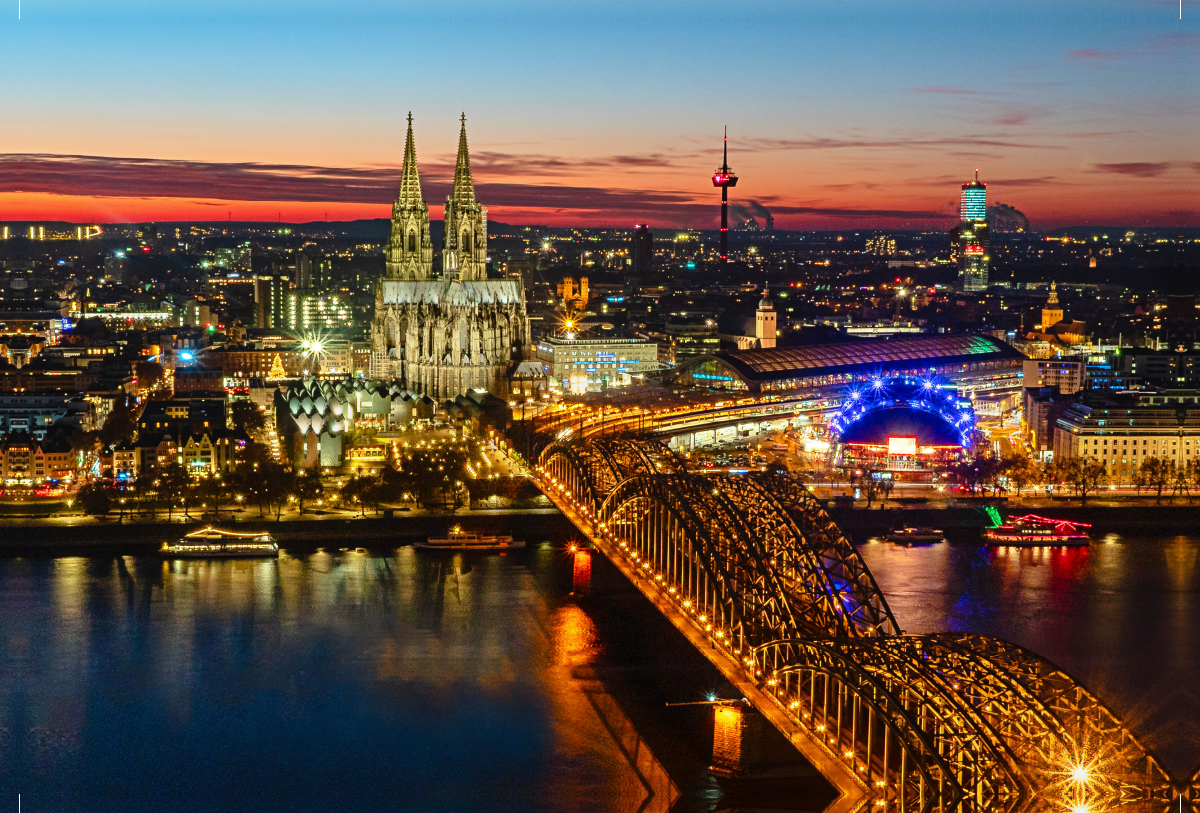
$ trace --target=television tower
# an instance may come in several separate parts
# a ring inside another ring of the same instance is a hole
[[[723,164],[716,171],[712,178],[713,185],[722,189],[720,244],[720,260],[723,265],[727,262],[728,246],[728,187],[736,186],[738,178],[728,166],[728,148],[727,125],[725,129],[723,156]]]

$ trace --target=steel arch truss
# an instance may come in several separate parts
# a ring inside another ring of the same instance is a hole
[[[806,735],[866,796],[870,809],[890,813],[1042,813],[1119,811],[1167,813],[1182,792],[1194,799],[1200,791],[1200,774],[1187,787],[1176,783],[1109,709],[1053,663],[1013,644],[980,635],[901,635],[884,597],[861,558],[806,487],[786,475],[704,476],[686,473],[682,461],[657,441],[605,438],[548,447],[535,475],[545,490],[608,556],[619,559],[641,589],[721,654],[727,676],[755,684],[774,721]]]
[[[803,484],[788,475],[763,473],[722,479],[730,487],[751,488],[758,499],[769,505],[773,523],[789,526],[788,537],[810,557],[813,571],[824,575],[825,589],[835,598],[838,614],[844,614],[851,628],[842,634],[880,635],[900,633],[899,628],[882,593],[858,552],[842,533],[821,505]]]
[[[594,509],[624,480],[637,475],[664,473],[679,473],[687,471],[681,458],[663,443],[620,437],[603,437],[591,440],[552,444],[542,452],[539,470],[549,475],[553,482],[561,484],[577,500]]]
[[[887,809],[1028,812],[1089,810],[1166,811],[1179,794],[1169,776],[1154,758],[1101,702],[1050,662],[1010,643],[978,635],[891,636],[882,639],[777,641],[755,650],[752,657],[779,703],[800,722],[821,731],[827,745],[867,778],[877,807]]]
[[[645,575],[680,600],[709,634],[733,647],[733,653],[783,635],[803,634],[806,622],[762,541],[754,538],[744,515],[712,483],[694,475],[677,475],[643,475],[631,477],[609,494],[597,513],[597,519],[619,547]]]

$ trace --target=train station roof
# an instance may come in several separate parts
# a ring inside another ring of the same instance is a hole
[[[716,358],[749,384],[876,371],[882,373],[992,361],[1024,359],[1023,354],[1004,342],[986,335],[961,334],[864,340],[840,343],[741,351],[723,351],[690,360],[680,367],[680,373]]]

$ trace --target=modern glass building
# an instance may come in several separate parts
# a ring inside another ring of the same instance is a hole
[[[987,197],[986,184],[979,181],[977,170],[975,180],[962,185],[960,204],[960,223],[954,233],[953,246],[960,286],[963,291],[972,292],[986,291],[989,283],[990,249],[990,239],[987,218]]]
[[[971,183],[963,184],[960,203],[960,218],[962,222],[980,223],[987,220],[987,200],[986,185],[977,179]]]

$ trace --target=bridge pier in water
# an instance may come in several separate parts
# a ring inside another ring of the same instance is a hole
[[[1200,775],[1177,783],[1100,701],[1051,662],[1008,642],[972,634],[904,635],[861,557],[806,488],[787,475],[700,475],[688,473],[682,459],[663,444],[632,438],[593,438],[582,442],[554,443],[544,450],[532,478],[557,507],[726,678],[760,717],[780,732],[842,795],[829,811],[873,810],[883,813],[1040,813],[1044,810],[1161,813],[1200,792]],[[714,712],[713,768],[732,773],[745,770],[753,737],[747,739],[746,709],[722,706]],[[573,561],[576,583],[592,562]]]
[[[585,595],[590,594],[592,567],[592,549],[572,546],[572,592],[576,595]]]
[[[753,771],[764,759],[765,721],[751,706],[742,702],[715,703],[712,708],[713,738],[711,772],[722,777],[740,777]]]

